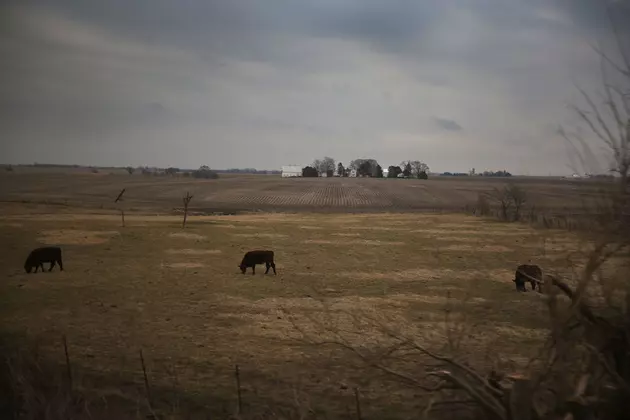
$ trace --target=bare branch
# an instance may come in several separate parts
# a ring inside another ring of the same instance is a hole
[[[612,134],[602,116],[598,108],[594,103],[590,97],[583,89],[578,86],[576,86],[584,98],[587,102],[597,121],[600,127],[599,127],[606,135],[606,137],[597,130],[595,129],[595,125],[588,117],[585,112],[578,108],[575,108],[582,117],[587,123],[592,130],[614,150],[618,150],[619,146],[616,142],[617,140]]]
[[[589,44],[594,51],[607,62],[611,65],[621,74],[625,76],[630,77],[630,67],[628,67],[628,70],[625,69],[613,60],[600,48],[594,45],[589,43]]]

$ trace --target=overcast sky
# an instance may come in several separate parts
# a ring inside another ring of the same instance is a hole
[[[362,157],[376,158],[384,167],[406,159],[423,160],[435,171],[506,169],[518,174],[570,174],[566,143],[557,135],[558,124],[571,125],[575,118],[566,106],[578,100],[575,83],[588,88],[600,82],[599,61],[588,42],[600,42],[608,31],[599,0],[58,0],[0,0],[0,161],[14,163],[72,163],[96,165],[149,165],[194,168],[204,164],[214,168],[247,167],[270,169],[289,164],[307,164],[325,154],[343,162]]]

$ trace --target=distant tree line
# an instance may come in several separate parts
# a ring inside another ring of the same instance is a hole
[[[281,170],[258,170],[254,168],[246,168],[242,169],[238,168],[229,168],[231,169],[220,170],[216,170],[217,173],[226,173],[249,174],[281,174]]]
[[[443,176],[474,176],[497,177],[511,177],[512,175],[511,173],[505,170],[500,170],[498,171],[486,171],[476,174],[474,172],[470,173],[453,172],[444,172],[439,175]]]
[[[312,164],[303,168],[302,173],[302,177],[314,177],[323,176],[330,177],[334,176],[347,177],[354,173],[359,177],[366,177],[383,178],[385,175],[382,167],[376,159],[368,158],[360,158],[350,161],[346,167],[342,162],[335,163],[335,159],[327,156],[321,159],[315,159]],[[418,160],[414,161],[404,161],[399,165],[388,166],[387,178],[395,178],[399,177],[424,179],[428,179],[429,168],[427,164]]]

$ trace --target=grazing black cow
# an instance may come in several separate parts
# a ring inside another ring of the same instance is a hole
[[[43,262],[46,262],[51,264],[51,265],[48,271],[51,272],[57,262],[59,265],[60,271],[63,271],[63,267],[61,251],[60,247],[40,247],[42,248],[37,248],[31,251],[24,264],[24,269],[29,274],[34,266],[35,274],[40,267],[43,273],[44,270]]]
[[[265,274],[268,273],[270,268],[273,268],[273,273],[277,275],[274,260],[274,252],[269,250],[257,250],[253,251],[250,251],[245,254],[239,267],[243,274],[245,274],[247,268],[250,267],[252,268],[252,274],[255,275],[255,265],[264,263],[266,265],[266,269]]]
[[[515,277],[513,281],[516,283],[516,287],[517,291],[526,291],[525,282],[531,282],[532,290],[536,290],[536,285],[538,285],[538,292],[542,292],[540,283],[542,282],[542,271],[538,265],[532,265],[524,264],[518,266],[515,273]]]

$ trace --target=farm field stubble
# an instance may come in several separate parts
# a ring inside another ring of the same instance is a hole
[[[215,400],[233,406],[234,392],[233,365],[240,365],[244,400],[254,408],[270,401],[283,405],[299,398],[332,417],[345,416],[353,402],[352,387],[361,388],[364,415],[369,418],[401,418],[418,410],[423,401],[414,392],[362,367],[354,356],[334,346],[306,344],[296,332],[295,324],[313,338],[326,338],[328,333],[311,321],[313,317],[342,330],[355,330],[353,344],[377,348],[378,332],[372,325],[357,325],[345,312],[359,313],[412,336],[433,349],[444,343],[444,310],[447,304],[469,324],[463,345],[475,364],[484,365],[487,353],[507,355],[517,369],[545,336],[544,307],[536,293],[516,294],[512,281],[515,265],[529,261],[561,270],[566,252],[579,247],[578,237],[561,231],[537,231],[519,224],[500,224],[460,215],[398,214],[260,214],[191,217],[184,231],[177,216],[128,215],[125,229],[116,214],[56,213],[57,207],[18,208],[12,203],[0,218],[2,283],[0,307],[5,331],[40,340],[53,357],[62,360],[61,333],[67,336],[75,370],[119,375],[126,382],[141,382],[138,350],[143,349],[153,385],[200,397],[204,406]],[[30,248],[47,243],[63,246],[65,271],[26,275],[20,266]],[[268,247],[276,252],[278,276],[264,275],[260,265],[255,276],[240,273],[237,266],[245,250]],[[330,305],[325,310],[318,299]]]
[[[345,213],[350,212],[400,212],[430,210],[460,211],[466,206],[474,206],[479,193],[486,193],[503,186],[508,179],[475,177],[471,178],[438,177],[427,180],[378,179],[362,178],[282,178],[276,175],[223,175],[217,180],[202,180],[180,177],[132,175],[52,172],[44,174],[21,167],[16,173],[0,174],[0,201],[10,203],[59,205],[60,209],[78,207],[86,209],[114,209],[113,201],[122,188],[126,188],[123,204],[117,205],[129,210],[152,212],[171,212],[182,207],[182,197],[187,191],[194,195],[190,210],[200,213],[256,211],[296,211]],[[567,213],[580,210],[584,203],[596,197],[600,185],[593,181],[580,181],[526,177],[509,179],[526,190],[528,194],[527,206],[535,206],[538,210]]]

